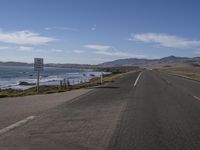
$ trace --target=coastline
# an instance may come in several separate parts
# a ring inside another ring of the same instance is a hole
[[[106,75],[103,79],[103,83],[101,84],[101,79],[98,77],[93,78],[89,80],[89,82],[82,83],[69,86],[65,86],[51,85],[44,85],[40,86],[40,90],[37,94],[36,87],[32,87],[32,88],[24,90],[6,89],[0,89],[0,98],[11,97],[19,97],[33,95],[50,94],[55,93],[59,93],[73,90],[80,89],[88,88],[93,87],[105,84],[111,82],[113,82],[122,77],[127,73],[131,72],[129,71],[125,71],[123,72],[119,72],[111,73],[110,75]]]

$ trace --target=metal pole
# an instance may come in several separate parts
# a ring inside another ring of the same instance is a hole
[[[37,93],[39,93],[39,80],[40,72],[38,70],[37,79]]]
[[[103,73],[101,71],[101,84],[103,84]]]

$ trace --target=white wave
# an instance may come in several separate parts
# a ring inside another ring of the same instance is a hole
[[[94,72],[90,71],[88,72],[78,72],[68,73],[57,75],[53,75],[45,77],[40,76],[40,85],[59,85],[61,80],[65,80],[64,79],[69,81],[70,85],[81,84],[79,83],[89,82],[89,80],[95,77],[99,77],[103,74],[108,74],[110,73],[100,72]],[[17,89],[24,90],[34,87],[36,85],[19,85],[20,82],[26,82],[30,84],[36,84],[37,79],[23,78],[13,78],[9,80],[10,81],[4,79],[4,80],[0,78],[0,89],[9,89],[9,88],[13,89]]]

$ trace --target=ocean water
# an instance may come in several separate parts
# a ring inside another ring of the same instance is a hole
[[[65,79],[69,81],[71,85],[78,84],[82,82],[87,82],[91,79],[95,77],[99,77],[101,76],[101,72],[97,72],[90,69],[81,69],[65,68],[45,67],[43,72],[41,72],[40,77],[40,85],[59,85],[60,81],[61,80]],[[22,85],[19,85],[20,82],[25,82],[35,84],[37,80],[37,72],[35,72],[33,67],[21,67],[4,66],[0,66],[0,89],[9,89],[7,88],[16,89],[22,89],[24,90],[36,86],[34,85],[30,85],[26,86]],[[104,72],[103,74],[108,74]]]

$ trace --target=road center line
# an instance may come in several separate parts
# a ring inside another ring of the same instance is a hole
[[[23,125],[29,121],[34,119],[35,118],[37,117],[35,116],[30,116],[28,117],[23,120],[17,122],[9,126],[2,129],[0,129],[0,135],[1,135],[5,133],[18,127]]]
[[[200,98],[197,96],[193,96],[194,98],[200,101]]]
[[[142,73],[141,71],[140,73],[135,81],[134,86],[134,88],[137,84]]]

